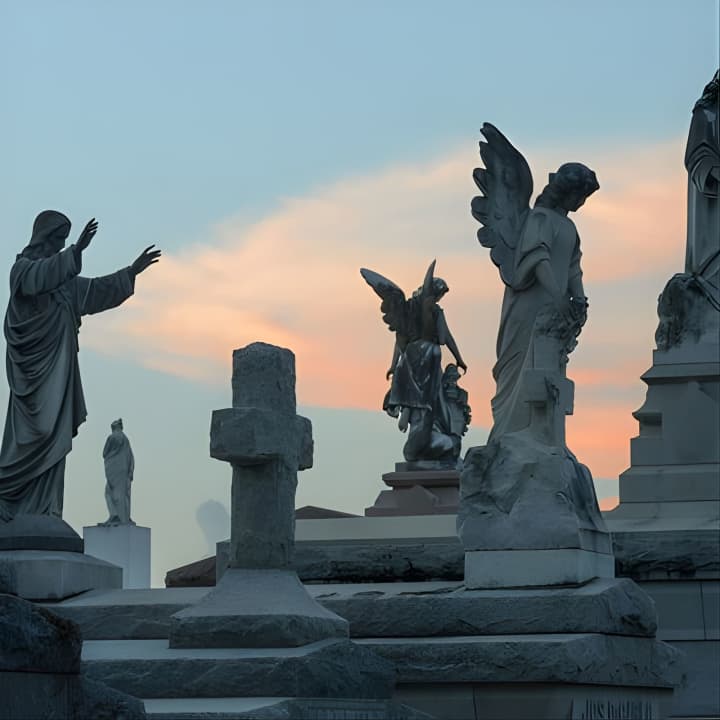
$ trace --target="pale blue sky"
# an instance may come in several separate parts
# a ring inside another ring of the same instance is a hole
[[[0,180],[0,266],[8,268],[27,240],[34,215],[45,207],[63,210],[74,220],[73,236],[92,215],[100,219],[100,232],[86,256],[84,274],[102,274],[129,263],[144,245],[154,242],[172,254],[213,244],[217,227],[235,218],[246,225],[272,216],[289,201],[319,197],[337,184],[381,175],[386,169],[430,164],[467,147],[469,178],[480,125],[488,119],[527,149],[572,147],[579,160],[617,148],[640,149],[678,140],[686,134],[691,106],[718,65],[718,0],[564,0],[484,2],[363,1],[127,0],[123,2],[0,0],[0,136],[4,139]],[[105,519],[100,451],[111,420],[122,414],[138,458],[135,519],[154,528],[154,582],[170,567],[193,560],[206,550],[193,513],[203,499],[228,500],[230,470],[207,457],[209,411],[229,404],[230,345],[227,349],[227,376],[210,383],[181,379],[147,367],[139,353],[91,349],[100,318],[88,321],[81,332],[81,357],[89,414],[69,462],[66,517],[76,528]],[[303,408],[316,424],[317,468],[301,476],[299,500],[361,513],[381,489],[379,475],[399,459],[402,438],[381,411]],[[382,271],[383,259],[375,243],[365,263]],[[138,280],[138,296],[152,283],[162,264]],[[650,293],[644,323],[650,339],[654,299]],[[385,242],[412,248],[413,237],[395,236]],[[327,301],[321,286],[309,289],[319,308]],[[237,267],[237,284],[257,268]],[[468,220],[467,246],[475,253],[472,223]],[[600,177],[601,187],[611,188],[618,178]],[[478,426],[469,443],[481,441],[485,431]],[[338,225],[337,242],[342,246],[346,228]],[[8,391],[1,383],[0,402],[4,407]],[[643,394],[636,374],[628,379]],[[8,293],[3,283],[0,302],[5,305]],[[469,181],[463,206],[474,192]],[[331,243],[318,252],[337,252]]]

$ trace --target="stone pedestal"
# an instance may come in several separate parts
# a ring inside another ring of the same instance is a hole
[[[130,524],[105,526],[101,525],[83,527],[83,533],[86,552],[95,557],[121,567],[123,571],[122,587],[130,589],[149,588],[151,580],[151,532],[150,528]]]
[[[383,474],[382,480],[391,490],[382,491],[375,501],[374,505],[365,509],[365,516],[393,516],[451,514],[457,513],[459,501],[459,470],[451,467],[444,467],[434,463],[428,463],[429,467],[418,467],[421,463],[397,463],[395,471]]]
[[[89,590],[121,588],[122,583],[122,570],[117,566],[83,552],[83,541],[68,524],[59,518],[47,515],[18,515],[7,523],[0,523],[0,592],[10,593],[29,600],[60,600]]]

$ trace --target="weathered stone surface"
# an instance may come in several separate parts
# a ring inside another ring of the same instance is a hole
[[[96,682],[90,681],[80,675],[80,665],[82,641],[79,628],[74,622],[14,596],[0,595],[0,710],[3,720],[27,720],[31,718],[53,718],[59,720],[140,720],[146,716],[141,702]]]
[[[0,551],[11,550],[42,550],[76,552],[82,553],[84,545],[81,537],[64,521],[60,518],[52,515],[30,514],[17,514],[8,522],[0,522]]]
[[[525,433],[510,433],[486,446],[471,448],[466,455],[461,476],[461,503],[458,515],[458,534],[466,550],[502,550],[576,548],[605,553],[612,553],[610,537],[598,508],[590,472],[562,448],[544,445]]]
[[[418,639],[370,639],[359,642],[394,663],[398,669],[398,683],[455,682],[500,683],[504,682],[583,683],[644,687],[673,687],[682,681],[682,653],[666,643],[650,638],[634,638],[611,635],[591,634],[542,635],[526,634],[458,638]]]
[[[467,591],[459,583],[377,584],[367,586],[339,585],[315,585],[308,588],[320,604],[350,622],[351,637],[427,637],[550,632],[559,633],[595,632],[634,636],[652,636],[657,628],[653,603],[636,584],[625,579],[615,580],[601,579],[578,588]],[[168,638],[171,615],[200,600],[201,594],[198,590],[147,590],[131,602],[119,593],[108,593],[106,601],[101,594],[84,602],[82,598],[55,606],[54,611],[79,623],[85,639],[119,639]]]
[[[305,582],[377,582],[441,580],[453,581],[464,579],[464,551],[458,539],[440,542],[406,543],[389,541],[385,543],[344,542],[340,540],[336,543],[302,542],[296,544],[295,555],[295,566],[301,579]]]
[[[382,542],[345,541],[341,539],[335,542],[307,541],[296,543],[293,565],[302,581],[307,583],[322,582],[346,582],[350,583],[440,580],[462,580],[464,575],[464,549],[457,538],[448,538],[443,540],[423,542],[414,541],[408,542],[390,540]],[[229,543],[221,542],[217,544],[218,551],[216,575],[221,576],[227,567]]]
[[[720,577],[720,537],[717,531],[706,530],[646,531],[639,530],[635,532],[613,532],[613,539],[616,562],[616,573],[625,577],[630,577],[637,581],[674,579],[687,580],[702,577]]]
[[[119,690],[144,698],[275,696],[282,690],[281,697],[390,698],[396,680],[393,664],[367,649],[348,640],[327,640],[298,648],[268,649],[169,649],[163,641],[138,641],[127,648],[119,648],[118,642],[86,642],[83,651],[83,670],[89,677],[103,682]]]
[[[52,673],[79,673],[82,641],[79,628],[73,621],[57,616],[43,608],[34,605],[17,597],[5,594],[0,596],[0,671],[28,671]]]
[[[317,597],[325,606],[348,620],[352,637],[428,637],[538,633],[602,633],[653,638],[658,627],[653,601],[636,584],[628,580],[599,579],[579,588],[516,590],[470,590],[448,587],[444,590],[418,593],[406,592],[391,596],[366,594],[343,598],[330,594]]]
[[[291,350],[260,342],[256,342],[244,347],[233,351],[232,384],[232,404],[234,408],[250,407],[271,408],[278,414],[294,417],[296,410],[295,385],[296,380],[294,355]]]
[[[346,638],[349,634],[347,621],[324,608],[311,597],[293,571],[271,570],[241,570],[232,568],[225,573],[215,589],[206,595],[199,603],[175,614],[171,621],[169,641],[172,648],[214,648],[223,647],[268,648],[294,647],[329,638]]]
[[[122,587],[122,569],[116,566],[83,553],[42,550],[13,550],[0,552],[0,592],[6,592],[31,600],[60,600],[88,590],[118,588]]]
[[[235,720],[250,718],[255,720],[432,720],[431,716],[407,706],[387,700],[325,699],[321,698],[288,700],[258,699],[254,702],[251,698],[232,699],[225,698],[217,700],[206,699],[190,703],[186,700],[168,699],[146,701],[146,707],[151,720]]]
[[[0,672],[0,691],[2,720],[35,720],[40,718],[58,720],[143,720],[146,716],[142,702],[136,698],[126,695],[104,685],[84,678],[78,674],[26,672]]]
[[[266,462],[277,457],[293,455],[297,454],[297,442],[294,433],[288,433],[286,428],[278,425],[278,413],[272,409],[243,407],[214,410],[212,414],[210,436],[210,456],[216,459],[240,465],[252,465]]]

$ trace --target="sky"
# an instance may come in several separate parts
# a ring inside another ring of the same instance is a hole
[[[261,339],[296,352],[298,411],[313,420],[315,467],[300,474],[296,501],[361,514],[383,488],[381,476],[402,459],[403,437],[381,409],[393,339],[380,318],[379,301],[358,273],[367,266],[412,292],[432,259],[451,289],[441,305],[469,369],[461,384],[469,391],[474,420],[463,447],[482,444],[491,425],[492,369],[502,286],[469,212],[480,125],[493,122],[529,160],[538,193],[549,173],[565,162],[580,161],[596,170],[601,188],[574,217],[581,238],[589,318],[567,371],[576,384],[575,414],[568,419],[568,445],[592,471],[603,507],[614,505],[619,474],[629,466],[629,441],[638,431],[631,414],[645,399],[641,374],[651,365],[658,293],[684,262],[686,176],[682,161],[692,106],[719,64],[719,0],[543,0],[348,1],[344,0],[126,0],[120,4],[87,0],[0,0],[0,133],[4,141],[0,181],[0,266],[8,269],[29,238],[33,219],[41,209],[59,209],[73,220],[72,240],[92,216],[100,230],[84,257],[83,275],[102,275],[127,265],[151,242],[163,249],[163,260],[137,279],[136,294],[119,309],[83,319],[80,360],[89,415],[68,458],[64,518],[78,530],[106,519],[101,450],[112,419],[122,417],[136,457],[132,517],[153,530],[153,584],[160,585],[167,570],[213,553],[213,541],[227,537],[231,469],[208,454],[210,412],[230,405],[231,350]],[[7,403],[7,386],[1,383],[0,406]],[[7,284],[1,285],[0,304],[7,304]]]

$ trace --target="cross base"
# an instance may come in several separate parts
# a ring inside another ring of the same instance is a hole
[[[260,648],[297,647],[318,641],[349,636],[349,626],[347,621],[321,606],[307,592],[293,570],[264,570],[229,568],[215,588],[196,605],[176,613],[171,620],[169,643],[170,648]]]

